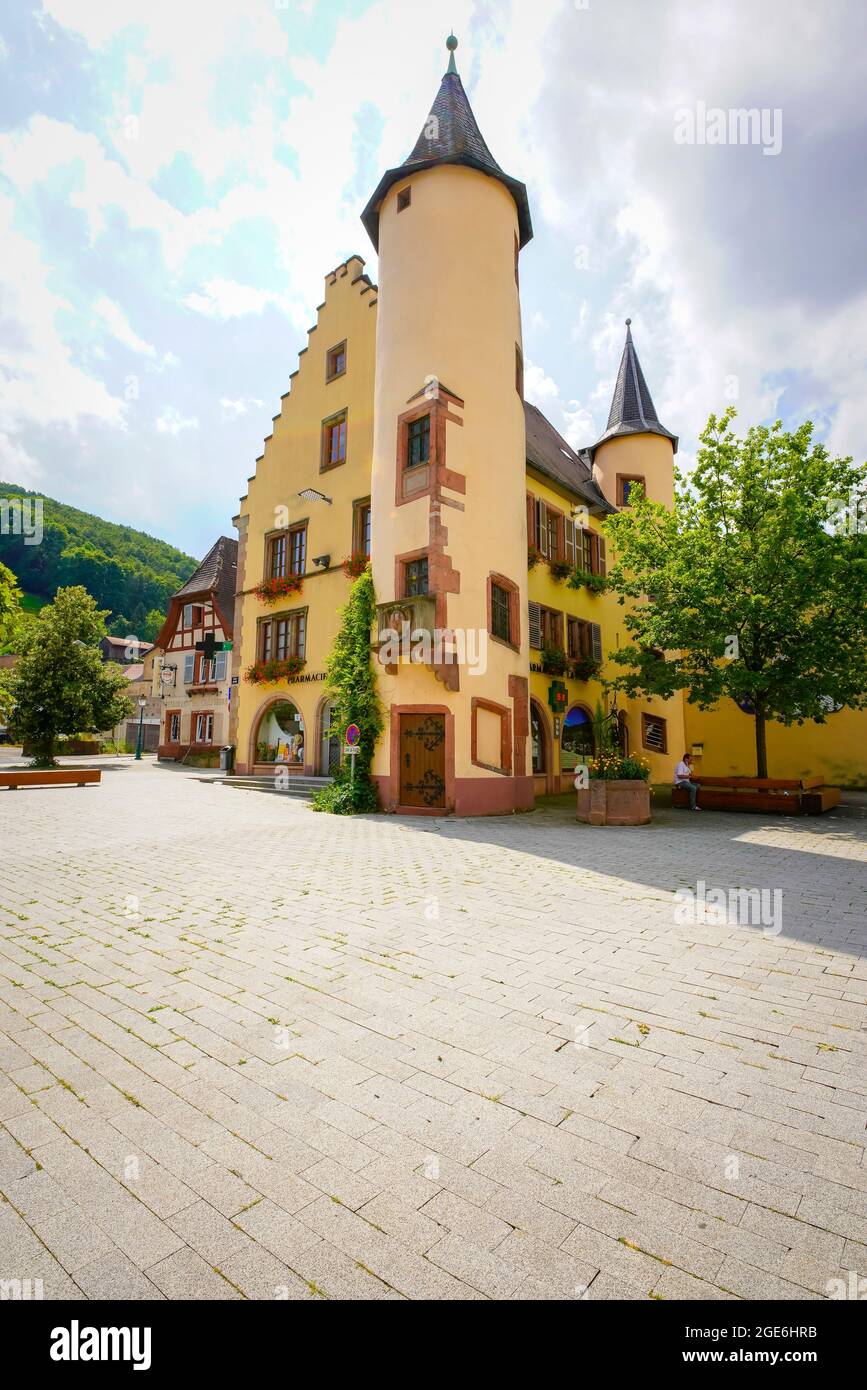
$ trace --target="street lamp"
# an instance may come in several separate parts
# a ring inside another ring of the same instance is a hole
[[[140,714],[139,718],[137,742],[135,756],[135,760],[141,760],[142,756],[143,738],[143,716],[147,701],[145,697],[140,697],[138,703]]]

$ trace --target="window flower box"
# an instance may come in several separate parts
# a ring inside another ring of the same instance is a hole
[[[545,647],[542,652],[542,669],[544,674],[557,677],[565,675],[569,667],[569,659],[561,649]]]
[[[301,593],[303,589],[303,578],[298,574],[285,577],[268,579],[256,586],[253,592],[261,603],[272,606],[282,599]]]
[[[600,670],[600,664],[589,657],[583,657],[572,660],[569,674],[574,680],[585,681],[597,676]]]
[[[554,560],[549,562],[550,573],[555,580],[562,581],[568,578],[572,572],[572,566],[566,560]]]
[[[291,657],[284,659],[274,659],[266,661],[259,661],[247,668],[244,677],[245,682],[254,685],[271,685],[290,681],[298,677],[306,664],[305,659],[300,657]]]
[[[535,545],[531,543],[528,547],[528,558],[527,563],[528,567],[528,571],[532,571],[539,563],[542,558],[541,550]]]
[[[569,581],[569,587],[576,589],[584,587],[592,594],[599,594],[605,591],[607,587],[607,579],[602,575],[592,573],[576,567],[571,573]]]
[[[343,571],[346,577],[353,580],[359,578],[364,572],[370,562],[369,557],[364,553],[354,553],[343,561]]]

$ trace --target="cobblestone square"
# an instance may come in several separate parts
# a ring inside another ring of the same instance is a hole
[[[101,787],[0,792],[0,1278],[39,1282],[44,1298],[209,1299],[818,1299],[867,1269],[864,898],[867,821],[854,814],[787,820],[661,810],[646,829],[591,829],[555,805],[513,818],[455,821],[316,816],[303,801],[234,788],[173,768],[106,759]],[[763,889],[780,908],[774,923],[690,913],[690,894],[720,889],[730,904]]]

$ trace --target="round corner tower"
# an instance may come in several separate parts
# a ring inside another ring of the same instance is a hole
[[[518,255],[533,233],[525,186],[502,172],[483,141],[455,66],[453,37],[449,67],[417,143],[405,164],[386,172],[361,218],[380,256],[371,500],[373,573],[378,606],[379,686],[388,721],[373,766],[385,810],[460,815],[503,813],[533,807],[533,789],[527,766],[529,725],[527,611],[526,461]]]

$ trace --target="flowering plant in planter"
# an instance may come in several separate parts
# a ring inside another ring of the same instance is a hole
[[[527,562],[529,571],[533,570],[538,564],[542,558],[541,550],[534,544],[528,545],[528,558]]]
[[[552,577],[556,580],[561,581],[569,577],[572,571],[572,567],[566,560],[553,560],[549,562],[549,567]]]
[[[284,659],[273,659],[266,661],[259,661],[247,668],[244,678],[247,683],[258,685],[276,684],[285,680],[292,680],[300,674],[306,664],[304,658],[295,656]]]
[[[604,576],[592,573],[576,567],[572,572],[569,581],[569,587],[577,589],[585,586],[589,592],[596,594],[604,592],[607,587],[607,580]]]
[[[650,774],[650,765],[645,759],[632,755],[625,755],[615,752],[605,752],[589,760],[589,775],[591,780],[603,780],[607,781],[622,780],[647,782]]]
[[[575,659],[572,663],[570,673],[573,679],[585,681],[598,674],[600,669],[600,663],[587,656]]]
[[[361,576],[364,572],[370,562],[369,557],[364,553],[354,553],[343,561],[343,571],[346,577],[354,580]]]
[[[303,586],[303,578],[299,575],[291,575],[286,577],[271,578],[263,581],[253,589],[254,594],[263,604],[272,605],[284,598],[301,593]]]
[[[569,663],[567,656],[561,649],[550,647],[545,647],[542,652],[542,668],[544,673],[549,675],[560,676],[564,675],[568,669]]]

